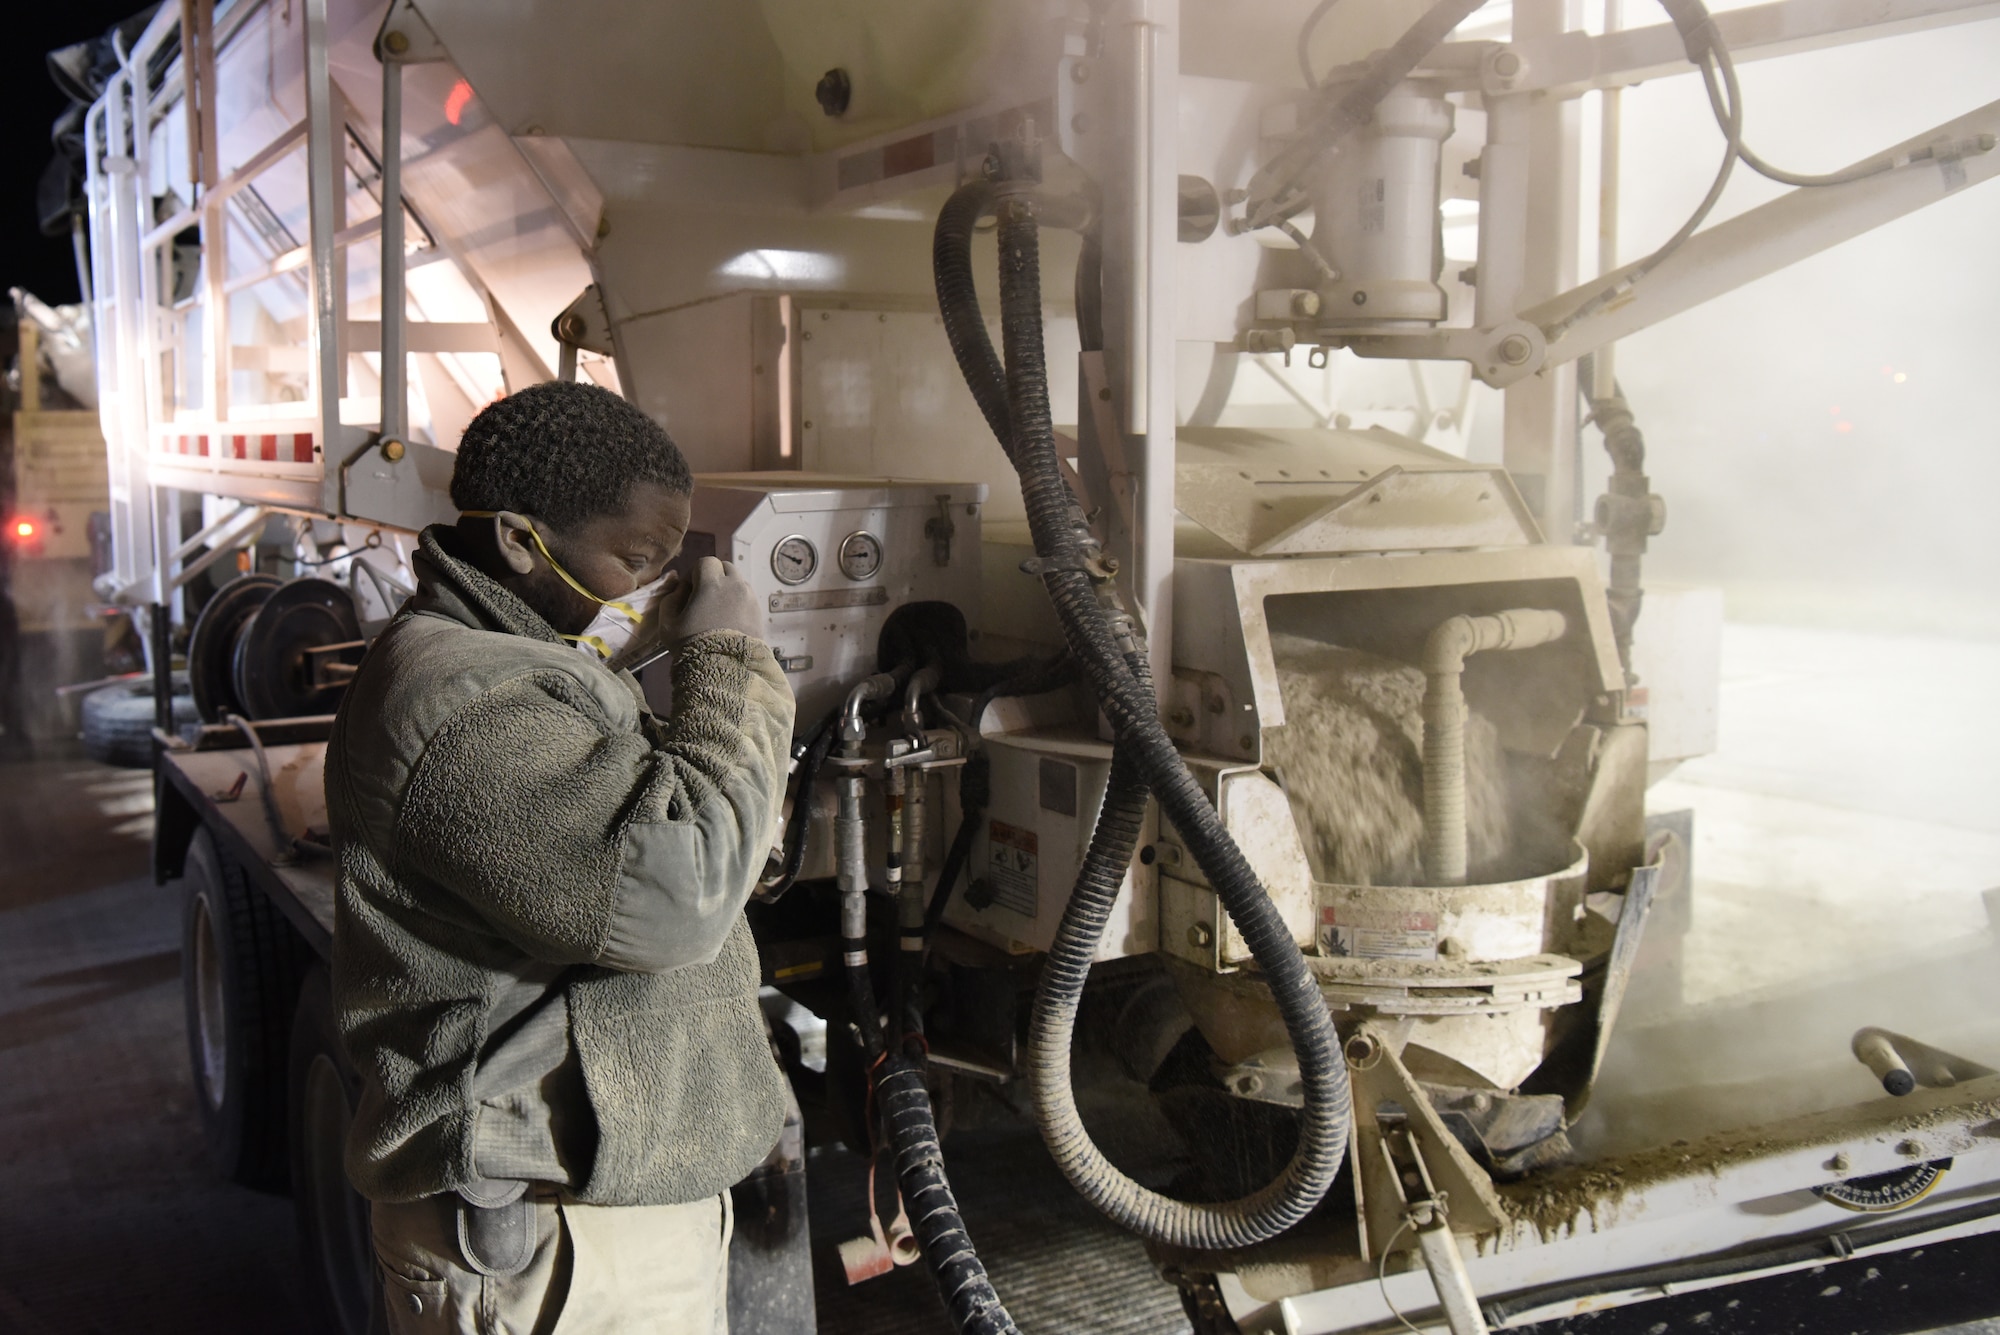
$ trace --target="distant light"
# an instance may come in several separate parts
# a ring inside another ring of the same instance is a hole
[[[1836,432],[1844,434],[1852,432],[1854,428],[1854,424],[1850,421],[1843,420],[1835,423],[1834,426]]]
[[[836,285],[844,279],[845,267],[842,258],[818,252],[781,249],[759,249],[742,253],[724,263],[717,271],[721,276],[745,280],[823,285]]]
[[[454,83],[447,96],[444,106],[444,110],[447,120],[454,126],[459,125],[465,108],[471,101],[473,92],[468,82],[462,78]]]
[[[923,209],[910,204],[884,203],[866,206],[856,210],[853,216],[863,219],[914,222],[929,222],[932,216]]]
[[[1900,372],[1896,372],[1893,376],[1894,383],[1901,384],[1907,382],[1907,377],[1906,373]]]
[[[29,540],[36,536],[37,528],[33,521],[26,519],[19,519],[12,524],[12,533],[18,540]]]

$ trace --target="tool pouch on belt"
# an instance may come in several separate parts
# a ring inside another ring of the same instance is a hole
[[[461,1254],[472,1269],[486,1276],[509,1277],[522,1271],[533,1256],[537,1240],[536,1202],[525,1183],[487,1180],[459,1188],[455,1230]]]

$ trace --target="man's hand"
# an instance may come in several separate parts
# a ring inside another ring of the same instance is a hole
[[[665,578],[665,585],[644,618],[636,628],[633,638],[608,661],[612,669],[636,670],[664,655],[679,640],[678,622],[691,591],[689,583],[676,572],[669,572]]]
[[[681,613],[674,635],[677,643],[709,631],[734,630],[760,640],[766,639],[766,618],[763,603],[747,579],[732,565],[712,556],[702,558],[693,573],[693,588]]]

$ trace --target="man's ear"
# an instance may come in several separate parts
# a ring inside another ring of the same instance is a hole
[[[493,517],[495,548],[510,570],[519,575],[527,575],[533,571],[535,564],[535,542],[530,521],[522,515],[509,511],[499,511]]]

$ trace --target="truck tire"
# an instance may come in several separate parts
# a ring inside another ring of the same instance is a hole
[[[152,682],[148,680],[120,683],[86,694],[80,706],[82,740],[86,754],[92,760],[124,768],[150,768],[153,751],[152,731],[155,718]],[[176,676],[172,715],[175,729],[200,720],[185,682]]]
[[[262,1190],[282,1191],[286,1184],[286,1052],[294,1003],[307,949],[270,899],[248,883],[244,870],[218,848],[211,832],[203,827],[189,842],[182,879],[182,973],[185,1017],[196,1103],[210,1160],[221,1177]]]
[[[359,1079],[345,1056],[334,1019],[329,979],[325,967],[315,963],[306,973],[294,1014],[289,1057],[291,1190],[301,1245],[307,1310],[315,1314],[323,1335],[387,1335],[383,1285],[374,1255],[368,1203],[352,1188],[344,1168],[345,1144],[359,1093]]]

